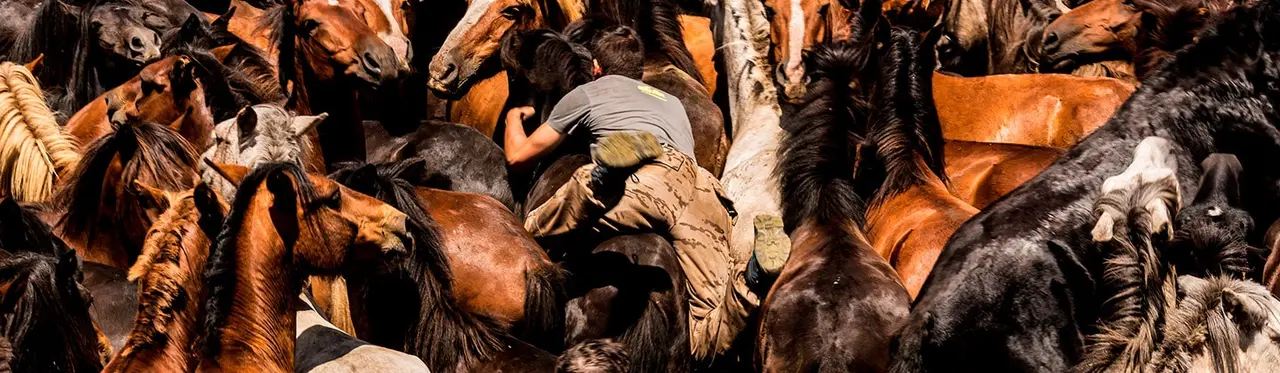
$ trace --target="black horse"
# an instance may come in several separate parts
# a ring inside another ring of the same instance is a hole
[[[1103,258],[1090,244],[1091,202],[1097,198],[1102,179],[1121,172],[1132,157],[1134,146],[1146,136],[1161,136],[1171,141],[1183,195],[1195,195],[1200,161],[1215,152],[1234,153],[1250,174],[1242,192],[1254,218],[1271,222],[1277,213],[1260,207],[1273,205],[1280,189],[1280,173],[1273,161],[1280,151],[1280,133],[1273,122],[1280,114],[1275,105],[1280,94],[1280,71],[1271,66],[1280,55],[1280,3],[1267,1],[1255,7],[1237,8],[1226,14],[1220,23],[1200,34],[1198,42],[1178,52],[1157,70],[1103,128],[1090,135],[1045,171],[967,222],[950,239],[897,340],[894,372],[948,371],[979,366],[992,371],[1066,371],[1078,361],[1101,299],[1094,291]],[[1061,245],[1049,245],[1050,240],[1060,240]]]
[[[82,278],[80,261],[73,250],[57,256],[26,252],[13,254],[0,259],[0,282],[4,285],[0,297],[0,312],[5,321],[0,328],[16,352],[10,365],[14,372],[96,372],[102,369],[102,355],[97,334],[89,314],[89,304],[92,298],[79,282]]]

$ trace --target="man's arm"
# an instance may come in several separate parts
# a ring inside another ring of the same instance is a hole
[[[537,160],[554,150],[563,140],[565,136],[547,124],[542,124],[530,135],[526,135],[523,126],[524,120],[533,115],[536,111],[531,107],[524,106],[511,109],[507,114],[504,147],[507,163],[510,168],[517,170],[524,170],[528,168]]]

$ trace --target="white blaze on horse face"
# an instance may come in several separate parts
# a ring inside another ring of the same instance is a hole
[[[410,57],[409,52],[410,45],[405,31],[401,29],[399,21],[395,16],[392,7],[391,0],[374,0],[390,26],[390,31],[386,33],[380,33],[378,36],[393,49],[403,68],[407,69]]]
[[[805,19],[805,15],[802,4],[802,0],[790,0],[790,10],[789,27],[787,59],[785,70],[786,77],[789,84],[798,84],[802,81],[804,72],[803,67],[802,54],[804,46],[803,44],[806,33]]]
[[[327,3],[328,5],[333,6],[339,6],[339,1],[337,0],[328,0]]]
[[[450,32],[446,39],[432,59],[430,73],[430,78],[433,83],[440,79],[446,65],[464,61],[449,61],[466,33],[479,22],[496,0],[471,0],[463,17]],[[455,66],[455,68],[462,68],[462,66]]]

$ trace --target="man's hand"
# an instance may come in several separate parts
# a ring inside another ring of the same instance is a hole
[[[522,106],[510,109],[507,114],[507,119],[508,123],[517,122],[522,123],[529,118],[533,116],[536,112],[535,108],[528,106]]]

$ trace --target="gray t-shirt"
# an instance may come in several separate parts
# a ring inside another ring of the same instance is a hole
[[[584,131],[591,136],[593,142],[610,133],[623,132],[647,132],[653,134],[660,143],[670,146],[694,159],[694,143],[689,119],[679,99],[665,92],[634,79],[616,75],[607,75],[592,82],[577,87],[562,98],[550,113],[547,124],[562,134],[575,135]]]

